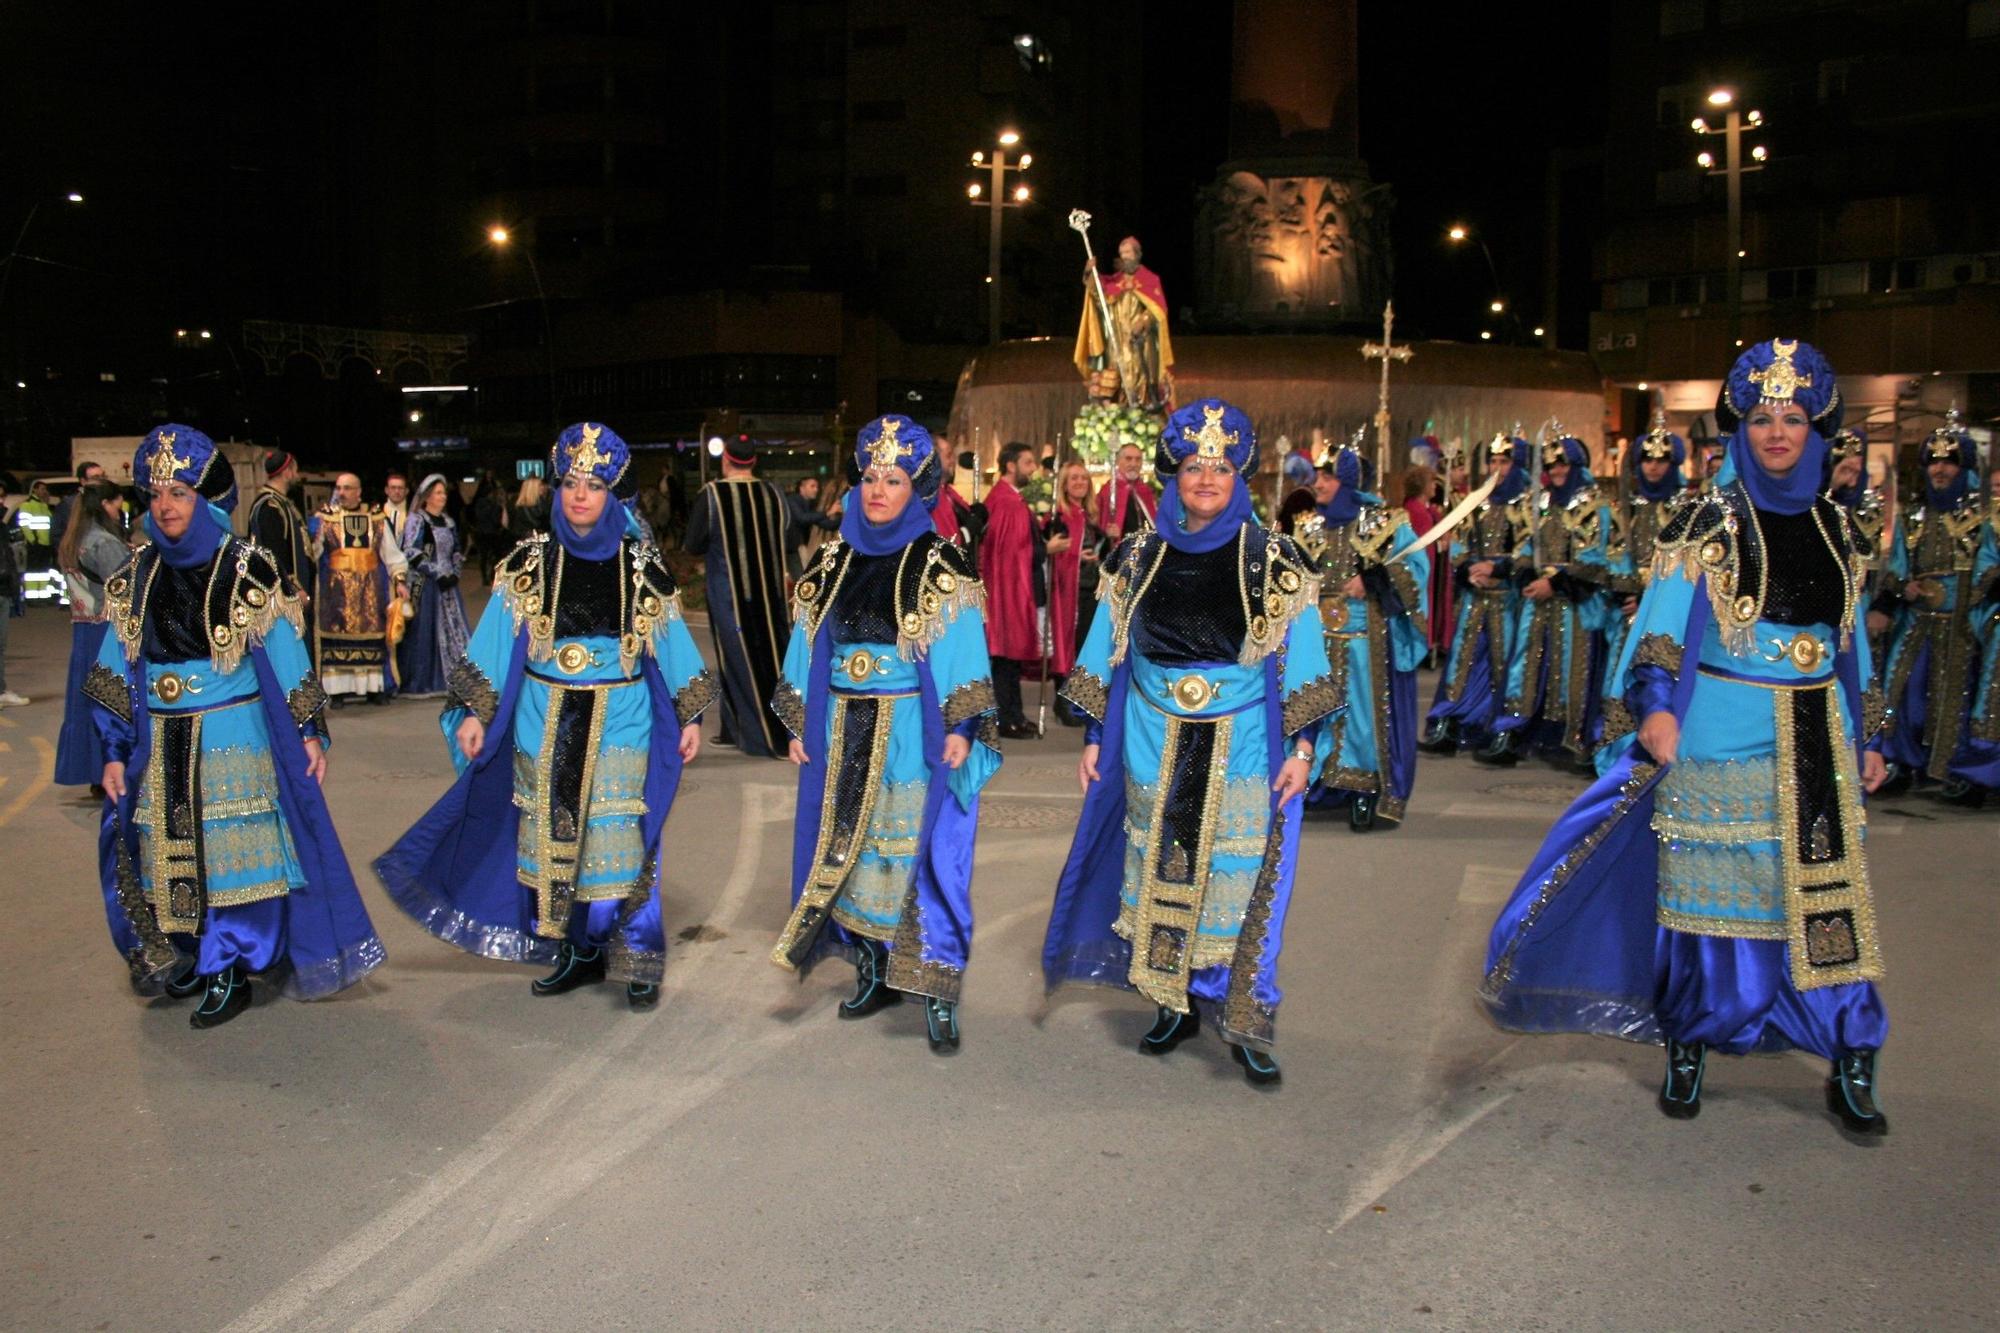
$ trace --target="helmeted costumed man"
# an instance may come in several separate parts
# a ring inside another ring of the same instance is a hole
[[[350,473],[338,476],[332,501],[309,521],[309,529],[318,562],[315,616],[322,685],[336,702],[345,696],[370,697],[385,704],[396,688],[391,637],[391,604],[406,576],[406,562],[398,537],[381,508],[363,506],[359,478]]]
[[[1315,565],[1296,544],[1256,523],[1245,478],[1255,472],[1258,442],[1250,419],[1225,401],[1206,398],[1172,414],[1157,449],[1156,469],[1171,481],[1162,498],[1155,528],[1123,541],[1103,575],[1109,587],[1063,694],[1089,720],[1080,772],[1086,799],[1053,905],[1042,958],[1047,985],[1084,982],[1134,990],[1156,1005],[1156,1021],[1138,1048],[1160,1056],[1194,1035],[1205,1016],[1221,1033],[1252,1083],[1275,1083],[1281,1075],[1272,1052],[1280,993],[1276,973],[1297,864],[1302,797],[1317,773],[1319,723],[1342,705],[1327,661]]]
[[[1609,579],[1610,513],[1589,470],[1587,447],[1576,437],[1560,436],[1545,445],[1540,454],[1548,484],[1538,494],[1539,514],[1528,544],[1518,550],[1513,573],[1524,597],[1512,638],[1505,704],[1493,724],[1494,740],[1474,756],[1485,763],[1512,764],[1528,748],[1561,753],[1575,767],[1591,769],[1597,717],[1593,669],[1600,660],[1599,640],[1608,606],[1604,589]]]
[[[1973,687],[1968,722],[1968,738],[1960,756],[1953,761],[1939,795],[1943,801],[1972,808],[1980,808],[2000,785],[2000,568],[1989,574],[1983,588],[1975,589],[1978,599],[1971,613],[1972,632],[1978,647],[1978,669]],[[1997,522],[1993,509],[1989,507],[1989,529]]]
[[[441,725],[458,777],[443,797],[374,866],[389,896],[419,924],[444,941],[481,956],[554,968],[530,985],[535,996],[553,996],[607,980],[622,981],[632,1009],[658,1004],[666,948],[658,884],[663,867],[663,830],[685,765],[700,752],[700,715],[714,700],[717,688],[684,623],[676,581],[628,508],[635,491],[629,448],[608,426],[584,421],[565,428],[551,451],[550,475],[560,479],[548,532],[521,541],[496,567],[495,590],[465,652],[452,669]]]
[[[1172,406],[1172,369],[1174,361],[1164,289],[1158,275],[1141,263],[1143,251],[1137,237],[1129,236],[1120,241],[1114,272],[1103,276],[1087,261],[1083,277],[1085,297],[1072,361],[1089,386],[1093,399],[1119,399],[1154,412]],[[1096,287],[1101,283],[1114,337],[1107,346],[1103,310],[1098,304]]]
[[[317,616],[313,613],[319,566],[314,557],[314,543],[307,519],[289,495],[300,473],[296,459],[281,449],[266,450],[264,461],[266,482],[252,497],[247,516],[249,538],[268,551],[307,614],[309,638],[316,637]]]
[[[1879,597],[1884,544],[1889,513],[1887,499],[1880,488],[1871,484],[1867,464],[1867,436],[1858,428],[1844,427],[1829,439],[1827,478],[1823,492],[1846,511],[1863,542],[1871,604],[1866,619],[1866,629],[1871,641],[1871,656],[1878,672],[1888,653],[1888,632],[1893,622],[1885,610],[1876,610],[1873,599]]]
[[[1885,793],[1907,790],[1914,779],[1948,782],[1952,763],[1979,762],[1964,751],[1969,739],[1968,720],[1980,652],[1974,637],[1975,608],[2000,560],[2000,553],[1979,487],[1977,446],[1954,412],[1924,443],[1921,459],[1927,484],[1923,503],[1899,513],[1874,609],[1893,614],[1894,626],[1883,678],[1887,709],[1882,750],[1891,767]]]
[[[1620,657],[1634,614],[1650,578],[1658,535],[1687,491],[1681,470],[1686,458],[1685,440],[1668,429],[1664,409],[1656,411],[1649,431],[1627,452],[1626,494],[1614,505],[1612,531],[1608,554],[1610,595],[1614,603],[1607,617],[1605,661],[1614,664]],[[1608,768],[1623,748],[1619,743],[1637,727],[1608,673],[1600,703],[1603,723],[1597,762],[1600,771]]]
[[[352,877],[321,791],[328,742],[323,716],[325,701],[302,642],[300,604],[267,551],[229,533],[235,490],[231,466],[206,434],[170,423],[148,433],[136,454],[133,475],[152,492],[144,543],[105,587],[110,631],[85,681],[106,758],[102,782],[107,794],[99,850],[102,889],[113,939],[140,994],[201,998],[190,1017],[196,1029],[227,1023],[248,1008],[253,974],[278,983],[295,999],[317,999],[349,986],[380,964],[384,956]]]
[[[789,754],[800,769],[790,914],[772,956],[781,967],[798,970],[831,953],[854,960],[859,982],[840,1017],[859,1018],[896,1004],[906,994],[923,999],[930,1049],[947,1054],[961,1042],[957,1008],[974,930],[970,894],[979,793],[999,767],[993,689],[980,610],[985,596],[968,557],[932,526],[944,462],[927,430],[905,416],[889,415],[869,423],[857,434],[856,457],[863,481],[849,494],[839,537],[818,549],[798,583],[791,640],[773,709],[791,735]]]
[[[769,707],[781,676],[782,658],[789,631],[785,595],[786,555],[791,512],[780,487],[755,475],[755,456],[747,441],[726,441],[722,458],[723,476],[708,485],[694,501],[681,549],[704,558],[707,605],[721,684],[721,741],[760,757],[783,757],[787,739]]]
[[[1482,996],[1502,1026],[1528,1032],[1590,1032],[1667,1046],[1658,1106],[1671,1119],[1699,1114],[1707,1054],[1806,1050],[1831,1062],[1826,1103],[1849,1131],[1872,1136],[1888,1129],[1875,1098],[1876,1057],[1889,1025],[1876,985],[1883,971],[1863,838],[1862,790],[1882,780],[1880,756],[1863,750],[1880,717],[1880,699],[1866,690],[1868,642],[1857,626],[1862,571],[1856,536],[1840,508],[1820,495],[1824,434],[1838,426],[1842,404],[1831,366],[1809,344],[1775,339],[1744,352],[1725,381],[1717,416],[1728,436],[1726,462],[1714,488],[1677,509],[1657,539],[1653,572],[1614,674],[1631,713],[1642,721],[1616,761],[1556,823],[1492,929]]]
[[[1454,565],[1459,604],[1448,657],[1440,673],[1437,694],[1427,716],[1428,734],[1419,747],[1433,753],[1454,754],[1463,746],[1485,746],[1504,702],[1513,632],[1523,598],[1514,576],[1517,552],[1524,548],[1529,522],[1527,469],[1533,447],[1517,433],[1496,435],[1482,449],[1488,477],[1497,469],[1506,470],[1492,490],[1451,536],[1450,562]]]
[[[1351,443],[1320,463],[1316,510],[1301,522],[1295,534],[1301,547],[1316,560],[1321,581],[1319,606],[1333,682],[1346,706],[1323,720],[1318,741],[1321,775],[1309,804],[1347,805],[1351,829],[1363,833],[1380,824],[1399,826],[1414,784],[1418,719],[1415,672],[1427,653],[1425,626],[1429,552],[1402,554],[1418,540],[1403,510],[1386,508],[1379,497],[1361,490],[1361,456]]]

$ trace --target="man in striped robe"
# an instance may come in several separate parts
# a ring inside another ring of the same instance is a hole
[[[784,556],[791,516],[782,490],[755,475],[755,456],[748,439],[727,442],[722,457],[722,477],[705,488],[693,505],[682,547],[688,553],[704,557],[708,610],[721,680],[721,744],[740,746],[745,753],[765,757],[786,758],[788,736],[768,705],[781,678],[782,657],[790,630]]]

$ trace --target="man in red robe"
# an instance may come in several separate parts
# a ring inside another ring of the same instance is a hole
[[[1084,301],[1073,361],[1094,396],[1120,396],[1129,404],[1156,411],[1172,407],[1172,353],[1164,288],[1157,274],[1142,264],[1143,250],[1137,238],[1129,236],[1120,241],[1115,272],[1102,276],[1087,262],[1084,273]],[[1104,323],[1108,308],[1113,337],[1107,347]],[[1097,304],[1097,283],[1102,283],[1105,306]],[[1116,395],[1105,392],[1114,378],[1119,386]]]
[[[1095,525],[1115,542],[1151,524],[1157,509],[1158,497],[1153,487],[1141,479],[1146,453],[1136,444],[1128,442],[1121,445],[1115,457],[1113,475],[1098,491],[1095,504]]]
[[[1033,450],[1026,443],[1010,442],[999,453],[999,478],[985,500],[986,524],[981,543],[979,567],[987,598],[986,627],[1002,738],[1025,739],[1039,734],[1026,720],[1022,705],[1021,678],[1025,668],[1039,667],[1042,651],[1035,592],[1034,566],[1038,551],[1038,525],[1020,491],[1040,468]]]

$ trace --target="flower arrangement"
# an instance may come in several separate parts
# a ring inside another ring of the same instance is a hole
[[[1073,423],[1070,444],[1078,456],[1095,471],[1101,473],[1109,468],[1119,447],[1128,442],[1137,444],[1150,457],[1163,425],[1162,416],[1137,407],[1114,403],[1090,403],[1080,410]]]

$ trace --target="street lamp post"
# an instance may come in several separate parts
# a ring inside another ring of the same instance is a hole
[[[535,288],[544,328],[544,352],[548,423],[552,430],[557,424],[557,412],[552,327],[548,300],[531,247],[523,246],[520,251],[527,262]],[[508,228],[494,223],[487,231],[487,238],[496,248],[506,249],[514,239]]]
[[[1750,148],[1751,163],[1743,162],[1742,137],[1744,129],[1760,129],[1764,122],[1760,110],[1738,113],[1733,90],[1719,87],[1708,94],[1707,101],[1711,107],[1726,108],[1724,124],[1712,127],[1704,117],[1695,117],[1690,126],[1698,136],[1720,135],[1723,139],[1724,157],[1719,165],[1712,153],[1705,150],[1697,155],[1697,163],[1710,174],[1725,177],[1727,206],[1726,279],[1730,341],[1733,347],[1741,346],[1742,264],[1743,256],[1741,208],[1742,175],[1761,169],[1768,153],[1761,143]]]
[[[1518,316],[1505,298],[1493,256],[1482,236],[1467,223],[1454,223],[1447,229],[1446,238],[1449,243],[1459,246],[1468,242],[1476,244],[1484,259],[1492,284],[1493,298],[1488,305],[1489,313],[1496,315],[1507,314],[1518,324]],[[1482,340],[1490,340],[1488,334],[1482,332]]]
[[[989,288],[989,342],[996,345],[1001,339],[1001,290],[1000,279],[1002,224],[1002,209],[1025,206],[1031,196],[1029,188],[1024,182],[1008,189],[1007,172],[1024,172],[1032,163],[1032,155],[1021,151],[1017,161],[1008,162],[1008,152],[1019,145],[1020,135],[1010,128],[999,134],[997,148],[990,154],[976,150],[971,157],[971,166],[988,170],[989,182],[974,181],[967,186],[966,193],[972,206],[989,208],[987,284]]]
[[[21,248],[38,215],[43,201],[38,198],[30,207],[4,259],[0,259],[0,302],[3,302],[15,263],[20,260],[35,258],[23,254]],[[82,206],[86,200],[82,193],[72,190],[65,193],[62,199],[71,206]]]

